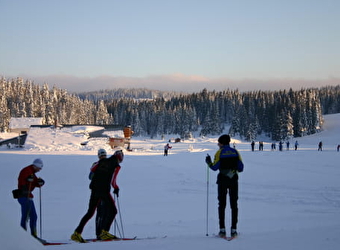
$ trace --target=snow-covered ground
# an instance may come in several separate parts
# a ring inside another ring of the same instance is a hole
[[[79,132],[79,128],[64,128],[60,130],[34,128],[30,131],[24,149],[0,147],[1,171],[1,206],[0,221],[1,249],[23,249],[27,250],[48,248],[59,249],[93,249],[104,250],[113,248],[123,250],[145,249],[149,250],[172,249],[180,250],[232,249],[290,250],[295,249],[340,249],[340,153],[335,150],[340,141],[340,114],[325,116],[325,129],[321,133],[299,139],[299,150],[270,151],[270,141],[265,144],[264,151],[251,151],[249,142],[235,141],[244,161],[245,169],[240,175],[239,210],[238,239],[230,242],[213,237],[218,231],[216,172],[209,171],[209,179],[206,165],[204,161],[207,153],[214,155],[217,149],[217,137],[205,138],[197,138],[179,143],[170,143],[173,147],[168,157],[163,157],[163,147],[170,138],[161,139],[133,138],[131,144],[133,152],[125,152],[125,158],[118,179],[120,190],[119,201],[125,236],[168,236],[163,239],[64,245],[60,246],[43,246],[19,227],[20,207],[17,201],[12,198],[11,190],[16,188],[18,172],[39,156],[44,162],[44,169],[37,174],[47,182],[41,190],[42,237],[51,240],[67,241],[87,209],[90,192],[88,186],[88,174],[91,163],[97,160],[96,153],[99,148],[106,148],[108,152],[113,152],[105,138],[90,139],[85,147],[80,144],[88,139]],[[82,236],[86,238],[95,237],[95,223],[93,218],[86,226]],[[207,180],[209,180],[208,238],[206,234],[207,193]],[[34,190],[35,202],[39,214],[39,190]],[[323,152],[317,151],[318,142],[323,140],[324,148]],[[230,225],[230,210],[228,206],[227,211],[227,225]]]

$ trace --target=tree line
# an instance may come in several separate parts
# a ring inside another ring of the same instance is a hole
[[[0,80],[0,131],[5,132],[9,131],[10,117],[42,117],[44,125],[54,125],[56,121],[61,124],[96,124],[100,125],[112,123],[113,119],[107,111],[104,101],[99,101],[95,102],[81,99],[80,97],[74,94],[70,94],[65,90],[54,87],[51,90],[46,83],[42,86],[33,83],[32,81],[19,78],[7,80],[3,76]]]
[[[240,92],[236,90],[214,91],[203,90],[199,92],[190,94],[165,92],[142,89],[123,89],[100,91],[86,93],[70,94],[65,90],[54,87],[50,90],[47,84],[40,86],[35,84],[31,81],[19,78],[8,80],[0,78],[0,131],[7,131],[10,117],[43,117],[44,124],[53,124],[56,120],[61,124],[132,125],[135,135],[140,135],[153,137],[165,134],[176,134],[182,137],[188,136],[192,133],[198,133],[203,136],[212,135],[218,135],[227,130],[233,136],[238,135],[247,140],[255,140],[260,134],[264,134],[275,141],[317,133],[322,129],[323,121],[323,114],[340,113],[340,85],[317,88],[308,88],[299,90],[261,91]]]

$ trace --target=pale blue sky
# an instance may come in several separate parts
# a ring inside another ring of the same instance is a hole
[[[20,76],[38,81],[43,81],[73,90],[80,89],[90,89],[93,81],[102,81],[102,88],[122,86],[152,87],[150,83],[159,84],[153,88],[161,88],[162,84],[174,90],[192,86],[204,87],[224,85],[231,86],[240,86],[268,84],[277,85],[290,84],[294,86],[300,82],[307,86],[340,84],[340,0],[159,0],[99,0],[95,1],[79,0],[0,0],[0,74],[6,78]]]

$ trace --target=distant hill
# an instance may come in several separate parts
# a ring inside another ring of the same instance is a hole
[[[121,98],[140,99],[152,99],[159,98],[170,99],[170,98],[178,96],[182,94],[181,92],[173,92],[156,90],[152,90],[144,88],[140,88],[126,89],[121,88],[117,89],[111,89],[87,92],[84,92],[76,93],[81,99],[85,100],[85,99],[93,101],[102,100],[106,101],[107,100],[117,99]]]

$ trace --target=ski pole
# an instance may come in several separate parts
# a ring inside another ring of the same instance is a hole
[[[206,236],[209,236],[208,231],[209,224],[208,220],[209,210],[209,178],[210,180],[209,171],[209,167],[207,167],[207,197],[206,202],[207,200],[206,205]]]
[[[119,237],[121,238],[125,237],[122,235],[120,228],[119,230],[119,226],[116,218],[114,221],[114,235],[117,235],[117,231],[118,231]]]
[[[123,237],[120,229],[119,230],[119,225],[117,221],[117,218],[115,218],[114,221],[114,235],[117,235],[118,232],[120,238],[122,238]],[[117,212],[118,214],[118,211]]]
[[[114,223],[114,235],[117,235],[117,232],[116,234],[117,230],[117,223],[115,218]]]
[[[42,202],[41,191],[41,187],[39,187],[39,204],[40,216],[39,214],[40,218],[40,238],[42,238]]]
[[[118,195],[116,195],[116,197],[118,208],[119,217],[120,219],[121,229],[123,237],[125,237],[124,232],[122,217],[121,212],[120,205],[118,197]]]

